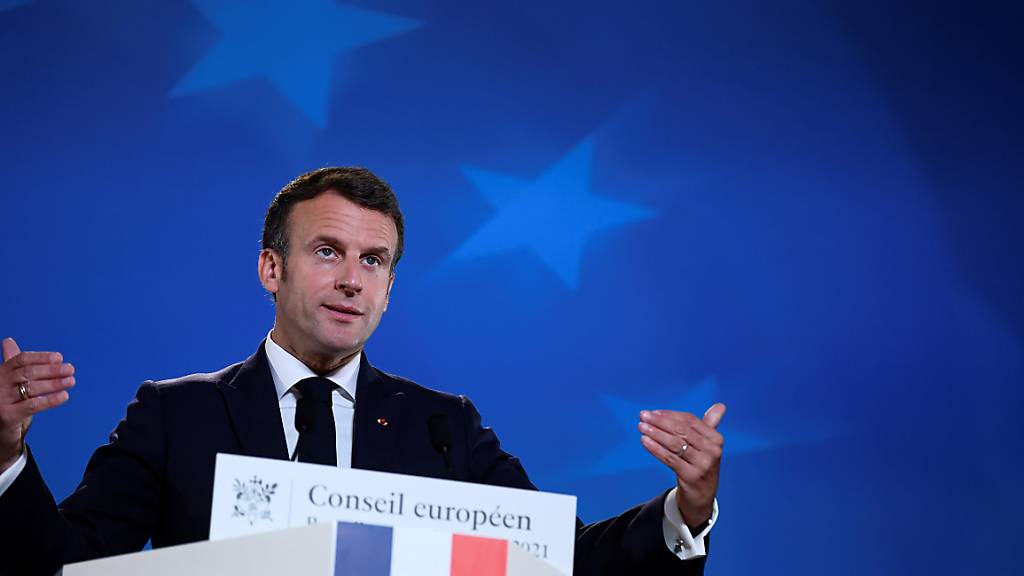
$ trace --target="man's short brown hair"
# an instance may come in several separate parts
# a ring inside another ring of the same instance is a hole
[[[276,195],[267,209],[262,236],[262,249],[271,249],[280,254],[286,263],[288,254],[288,216],[296,203],[315,198],[328,191],[334,192],[360,206],[385,214],[393,220],[397,231],[397,244],[391,266],[392,272],[403,254],[404,238],[404,220],[396,197],[390,186],[368,169],[357,167],[325,167],[302,174],[282,188]]]

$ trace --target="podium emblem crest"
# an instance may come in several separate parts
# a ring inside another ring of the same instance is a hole
[[[277,483],[265,482],[257,476],[253,476],[249,481],[241,481],[236,478],[233,486],[236,496],[232,516],[234,518],[239,517],[246,521],[252,526],[262,520],[273,522],[271,511],[271,501],[277,490]]]

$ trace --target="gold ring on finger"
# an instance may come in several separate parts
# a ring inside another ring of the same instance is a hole
[[[29,396],[27,386],[28,382],[23,382],[19,384],[18,389],[21,398],[24,402],[29,399]]]

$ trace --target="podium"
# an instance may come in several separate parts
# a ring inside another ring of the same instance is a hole
[[[66,565],[62,576],[123,576],[143,574],[150,576],[248,576],[272,575],[339,576],[568,576],[528,552],[505,540],[402,527],[390,527],[344,522],[317,524],[240,537],[181,545]]]

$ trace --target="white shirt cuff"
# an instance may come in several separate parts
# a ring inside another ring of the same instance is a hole
[[[677,489],[673,488],[665,498],[663,521],[663,532],[667,547],[682,560],[688,560],[706,555],[704,539],[717,521],[719,512],[717,499],[714,500],[711,518],[706,527],[696,536],[691,535],[690,531],[678,509],[677,500]]]
[[[0,496],[2,496],[13,483],[27,464],[27,459],[26,452],[23,450],[17,461],[9,468],[0,475]]]

